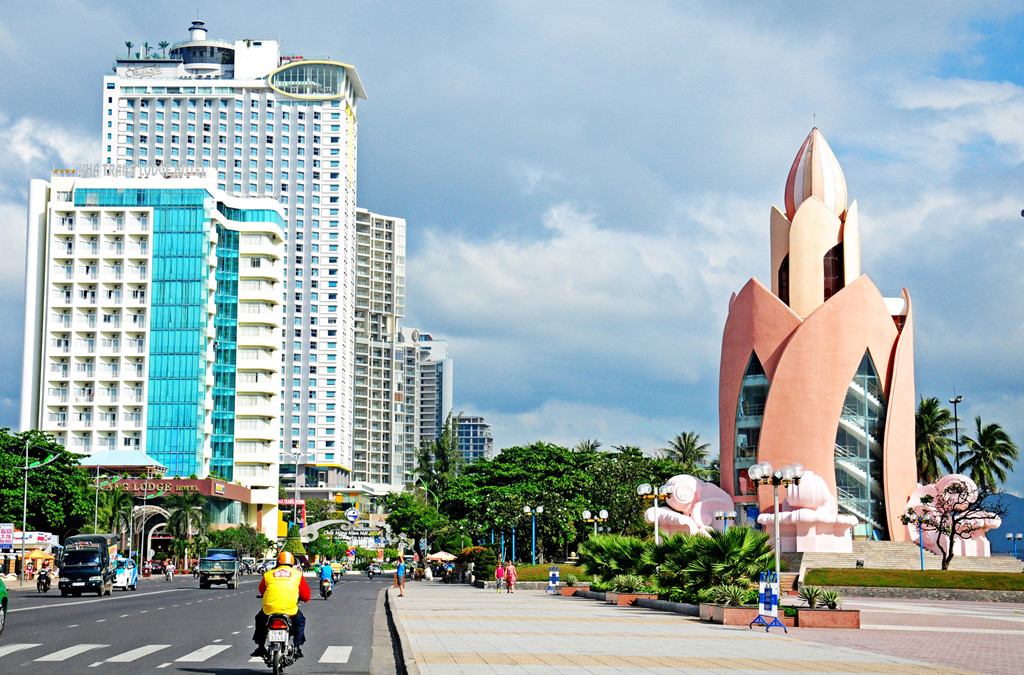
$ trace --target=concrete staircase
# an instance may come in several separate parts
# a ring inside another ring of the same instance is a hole
[[[787,570],[798,572],[801,582],[807,569],[836,568],[855,568],[858,561],[863,561],[863,567],[873,569],[921,569],[921,555],[919,547],[912,542],[901,542],[854,540],[852,553],[784,553],[783,558],[787,563]],[[990,557],[954,557],[950,566],[950,570],[1020,573],[1024,570],[1024,563],[1008,555],[994,555]],[[941,557],[924,550],[924,566],[926,570],[941,570]]]

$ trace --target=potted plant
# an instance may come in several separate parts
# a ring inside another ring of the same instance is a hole
[[[625,606],[633,604],[638,598],[657,599],[657,592],[648,585],[642,576],[631,574],[614,576],[611,583],[613,589],[606,594],[606,603]]]
[[[859,610],[841,610],[840,593],[834,589],[822,589],[812,586],[803,586],[798,597],[807,604],[806,608],[797,608],[797,625],[801,627],[826,628],[860,628],[860,617]],[[825,606],[818,608],[819,603]]]

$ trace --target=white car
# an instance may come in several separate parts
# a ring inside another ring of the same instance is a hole
[[[113,588],[120,588],[124,590],[137,590],[138,576],[138,569],[133,559],[118,559],[115,561],[116,569],[116,575],[113,584]]]

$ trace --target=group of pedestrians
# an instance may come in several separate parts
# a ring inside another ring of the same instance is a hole
[[[506,593],[514,593],[515,583],[517,579],[516,569],[511,560],[503,565],[500,562],[495,568],[496,592],[500,593],[504,582]]]

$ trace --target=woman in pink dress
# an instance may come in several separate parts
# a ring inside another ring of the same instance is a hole
[[[517,576],[515,567],[512,561],[509,561],[506,566],[504,572],[504,577],[506,588],[506,592],[510,593],[514,593],[514,587]]]

